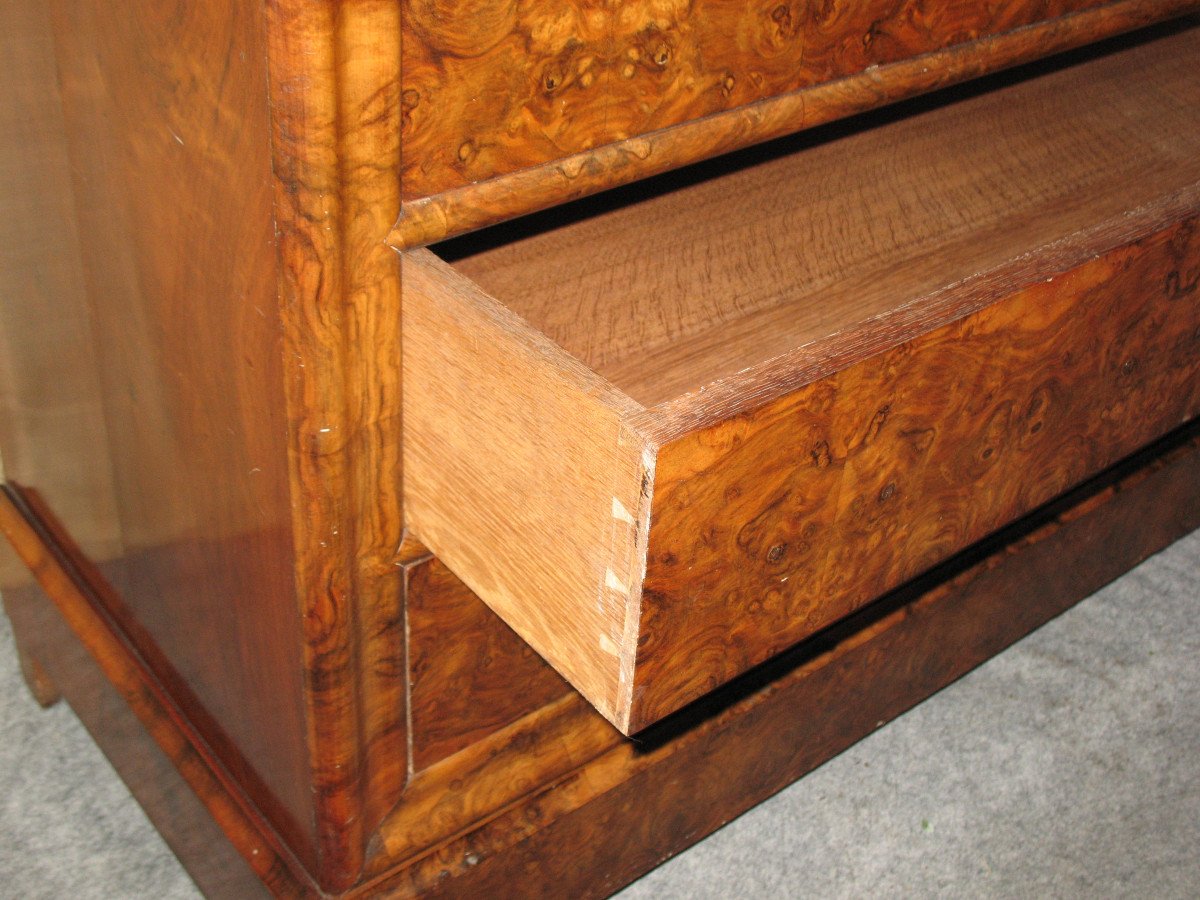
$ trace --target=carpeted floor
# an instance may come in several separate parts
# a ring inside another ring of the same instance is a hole
[[[643,878],[620,895],[625,900],[657,898],[890,897],[1079,897],[1194,898],[1200,895],[1200,538],[1198,531],[700,844]],[[22,687],[6,621],[0,617],[0,898],[93,900],[194,897],[195,889],[65,705],[42,712]]]

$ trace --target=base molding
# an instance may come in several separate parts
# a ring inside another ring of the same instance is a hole
[[[387,825],[371,840],[367,878],[343,896],[491,896],[511,892],[513,883],[532,895],[575,897],[607,895],[840,752],[1200,524],[1200,424],[1194,423],[864,610],[639,736],[638,742],[624,741],[432,847],[389,851]],[[82,577],[13,489],[0,496],[0,527],[42,586],[5,590],[5,605],[41,700],[62,692],[206,895],[244,897],[266,891],[285,896],[318,896],[316,888],[244,797],[100,608]]]
[[[4,588],[3,599],[21,656],[30,661],[66,700],[206,896],[236,898],[275,894],[290,896],[316,893],[266,823],[259,817],[175,703],[103,609],[95,591],[16,489],[6,485],[0,495],[0,530],[35,577],[37,585]]]

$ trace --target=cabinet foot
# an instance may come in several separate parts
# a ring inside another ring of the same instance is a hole
[[[21,670],[24,679],[35,700],[44,708],[48,708],[56,704],[61,698],[61,694],[55,684],[51,681],[38,661],[31,656],[18,645],[17,652]]]
[[[61,698],[61,693],[42,666],[29,650],[14,626],[14,642],[21,673],[29,690],[40,706],[47,709],[57,703]],[[11,621],[15,618],[9,612],[9,604],[5,600],[4,607]]]

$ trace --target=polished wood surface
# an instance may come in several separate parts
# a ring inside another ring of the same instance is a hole
[[[1181,535],[1200,526],[1200,439],[1194,424],[857,617],[643,736],[640,744],[623,740],[577,697],[564,698],[424,773],[411,784],[412,796],[381,829],[362,883],[342,896],[477,896],[509,893],[515,883],[542,897],[603,896],[782,787]],[[280,897],[312,894],[280,855],[266,821],[250,814],[235,782],[228,778],[149,671],[139,663],[52,545],[7,498],[0,498],[0,528],[31,565],[54,603],[23,590],[13,617],[18,639],[32,654],[45,654],[55,678],[191,871],[214,897],[252,896],[224,842],[231,842]],[[690,796],[699,781],[712,787],[704,804]]]
[[[0,71],[0,210],[0,450],[0,470],[14,481],[42,485],[45,501],[72,524],[75,538],[95,560],[121,556],[121,538],[115,512],[112,468],[101,453],[86,455],[63,451],[67,447],[106,447],[107,436],[85,301],[85,283],[78,252],[78,235],[61,105],[57,88],[53,38],[45,5],[37,2],[11,2],[0,5],[0,56],[9,62]],[[28,581],[28,573],[0,554],[0,590]]]
[[[355,3],[338,16],[322,1],[252,7],[222,2],[174,12],[147,0],[114,15],[96,3],[9,4],[4,39],[30,68],[6,69],[5,117],[23,125],[5,133],[2,158],[16,189],[1,200],[16,239],[5,248],[3,330],[2,422],[8,476],[64,543],[84,549],[100,601],[253,802],[322,883],[333,888],[356,879],[369,834],[396,802],[408,773],[400,572],[391,563],[402,532],[398,442],[390,438],[399,413],[398,261],[383,239],[398,213],[398,8],[391,2]]]
[[[486,606],[437,558],[428,554],[406,566],[406,603],[412,743],[411,766],[418,773],[513,723],[525,715],[572,693],[568,684]]]
[[[524,800],[385,879],[367,884],[358,895],[465,897],[505,895],[516,885],[531,896],[601,898],[815,767],[1075,603],[1165,545],[1200,525],[1200,447],[1194,425],[1184,436],[1107,474],[929,577],[914,582],[859,619],[800,648],[635,743],[624,742],[582,766],[569,777],[528,793]],[[706,786],[703,802],[696,801],[696,785]]]
[[[135,786],[135,794],[155,790],[156,775],[170,772],[191,790],[179,798],[184,809],[151,807],[148,811],[168,819],[174,811],[210,835],[210,841],[199,844],[194,862],[202,872],[211,871],[203,854],[213,849],[229,866],[224,875],[252,891],[255,885],[238,877],[244,861],[269,889],[285,895],[295,893],[307,880],[263,818],[193,724],[192,718],[137,654],[81,574],[70,551],[59,545],[17,493],[0,491],[0,531],[56,607],[58,619],[28,585],[5,593],[5,604],[13,619],[15,635],[24,652],[41,665],[114,760],[118,771]],[[200,814],[196,799],[220,830],[215,835]],[[240,855],[231,857],[216,835],[232,843]],[[138,774],[137,766],[145,765],[158,772]],[[131,728],[133,716],[141,726]]]
[[[296,538],[295,595],[303,631],[307,742],[312,768],[319,878],[327,890],[346,887],[358,876],[371,832],[400,796],[406,775],[406,694],[402,665],[402,576],[392,559],[402,539],[400,450],[393,436],[400,418],[399,347],[399,263],[382,240],[398,208],[399,116],[399,7],[391,0],[368,0],[336,6],[320,0],[272,0],[266,4],[275,223],[280,280],[278,284],[291,499],[290,520]]]
[[[411,4],[406,35],[405,140],[405,203],[390,240],[400,249],[421,245],[1007,67],[1200,9],[1196,0],[1119,0],[1115,2],[891,3],[610,3],[579,1],[553,7],[537,3]]]
[[[104,444],[60,444],[55,451],[70,460],[99,456],[111,467],[122,555],[105,564],[110,611],[175,695],[186,700],[211,745],[303,857],[313,859],[313,806],[308,774],[299,621],[295,600],[275,269],[267,105],[246,100],[267,95],[262,18],[236,3],[205,4],[171,14],[147,0],[127,5],[120,16],[100,2],[50,3],[88,306],[107,440]],[[12,479],[51,497],[58,487],[44,478],[24,482]],[[56,316],[59,298],[48,298],[33,316]]]
[[[437,253],[551,339],[647,408],[667,403],[804,345],[816,357],[821,342],[856,330],[906,304],[930,306],[926,298],[955,283],[1013,266],[1014,258],[1144,206],[1200,181],[1200,84],[1192,62],[1200,52],[1200,30],[1178,27],[1122,39],[1124,53],[1086,51],[1006,75],[785,141],[626,190],[615,199],[604,198],[433,248]]]
[[[1200,412],[1199,304],[1191,287],[1200,269],[1200,129],[1196,128],[1200,28],[1185,26],[1023,81],[633,204],[444,263],[423,249],[405,257],[406,498],[411,531],[626,734],[645,727],[1016,518]]]
[[[948,4],[932,0],[900,5],[888,0],[838,0],[818,6],[797,2],[724,3],[715,0],[680,3],[639,1],[620,4],[578,0],[566,3],[514,2],[439,3],[420,0],[409,4],[404,22],[404,198],[428,196],[610,143],[885,65],[1103,5],[1103,0],[1009,0],[996,4]]]
[[[562,623],[591,631],[559,648],[584,668],[601,660],[634,728],[697,687],[654,677],[674,699],[634,695],[643,558],[670,621],[641,661],[667,665],[679,605],[678,554],[693,553],[716,590],[724,573],[709,565],[729,517],[760,500],[764,516],[729,553],[765,559],[743,575],[776,583],[806,541],[768,539],[795,526],[788,503],[760,490],[787,477],[769,452],[750,478],[738,435],[796,450],[788,418],[812,383],[838,389],[826,466],[882,504],[871,521],[904,538],[889,510],[921,515],[920,484],[931,485],[930,509],[979,472],[981,511],[958,510],[949,535],[916,534],[864,575],[876,592],[1007,517],[1188,415],[1196,379],[1181,323],[1194,312],[1196,194],[1179,177],[1194,164],[1194,94],[1176,51],[1121,57],[1128,85],[1094,73],[1093,93],[1033,94],[1006,136],[989,117],[958,119],[980,181],[948,176],[942,207],[909,218],[870,191],[920,135],[874,121],[894,142],[875,173],[843,188],[889,214],[860,220],[823,205],[829,226],[863,228],[842,270],[795,239],[790,252],[817,273],[805,297],[799,278],[768,282],[793,300],[720,303],[739,290],[736,257],[758,237],[690,238],[714,261],[712,291],[698,290],[669,235],[702,188],[650,189],[640,212],[677,210],[648,230],[625,212],[630,244],[611,234],[558,256],[558,270],[602,288],[589,256],[605,257],[614,277],[606,302],[644,318],[631,330],[579,306],[596,331],[587,350],[556,345],[512,295],[466,276],[471,265],[512,255],[549,320],[569,304],[527,242],[445,262],[415,252],[402,261],[386,244],[395,221],[425,241],[1195,8],[1199,0],[1057,3],[951,4],[945,17],[905,20],[827,58],[891,63],[746,104],[753,77],[735,73],[728,107],[693,122],[712,60],[672,44],[665,64],[637,21],[646,4],[595,5],[643,55],[628,85],[651,106],[621,108],[629,127],[669,126],[574,155],[401,204],[401,173],[421,159],[401,146],[412,35],[466,11],[390,0],[279,0],[175,6],[139,0],[116,15],[93,0],[18,1],[0,11],[6,66],[0,96],[0,235],[0,440],[7,465],[0,528],[25,565],[0,565],[23,664],[38,697],[70,701],[204,889],[216,896],[372,896],[421,892],[503,893],[519,883],[552,895],[607,891],[825,757],[1162,543],[1196,524],[1196,454],[1189,446],[1040,520],[1045,539],[982,550],[965,566],[1011,598],[1046,579],[1039,600],[981,599],[947,569],[629,742],[525,645],[468,588],[503,561],[556,565],[550,577],[494,579],[534,627],[554,637]],[[1045,331],[1074,319],[1095,334],[1087,348],[1071,322],[1037,435],[1002,444],[1004,392],[1017,410],[1037,366],[1006,380],[976,358],[970,371],[996,391],[971,399],[994,444],[932,442],[921,482],[885,482],[888,448],[908,452],[900,426],[968,393],[949,379],[927,397],[918,369],[951,369],[948,333],[989,353],[1007,336],[1019,346],[995,365],[1046,362]],[[434,557],[420,542],[444,503],[433,487],[469,494],[438,543],[479,533],[491,556]],[[650,316],[629,291],[647,272],[620,268],[636,237],[670,251]],[[892,293],[826,302],[832,321],[799,317],[854,269]],[[722,162],[681,179],[718,178],[707,230],[735,232],[747,219],[720,202]],[[678,791],[714,765],[728,778],[713,805],[682,804]],[[810,200],[795,171],[742,201]],[[717,14],[659,8],[681,40]],[[854,24],[859,7],[784,5],[790,12]],[[424,420],[431,441],[401,474],[402,439]],[[1183,24],[1129,42],[1133,52],[1190,40]],[[999,479],[1025,451],[1037,457],[1027,485]],[[661,521],[648,531],[652,464],[659,464]],[[803,217],[783,215],[770,241],[805,235]],[[847,524],[845,565],[874,544]],[[731,628],[731,670],[746,664],[744,632]],[[577,612],[554,606],[561,586],[587,596]],[[993,14],[979,33],[951,33],[983,7]],[[1062,192],[1036,174],[1052,165],[1074,178]],[[755,73],[789,69],[758,44]],[[457,366],[468,403],[444,403]],[[1058,439],[1086,419],[1087,449]],[[921,40],[947,37],[950,48],[925,54]],[[1107,331],[1141,312],[1143,319],[1111,340]],[[1050,446],[1062,450],[1062,465],[1041,467]],[[437,379],[420,379],[421,360],[437,362]],[[777,163],[767,149],[749,182]],[[401,309],[400,268],[414,276]],[[488,469],[479,480],[453,454]],[[1016,28],[1025,13],[1054,21]],[[1097,309],[1070,307],[1073,290]],[[560,107],[583,126],[591,113]],[[404,511],[404,491],[425,506]]]
[[[1193,289],[1200,274],[1200,219],[1194,218],[1017,293],[991,307],[818,382],[746,415],[686,436],[659,449],[647,568],[636,673],[640,721],[646,725],[836,620],[1200,412],[1200,298]]]

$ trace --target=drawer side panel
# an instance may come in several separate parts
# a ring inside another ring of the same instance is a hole
[[[643,565],[653,454],[642,437],[624,426],[624,418],[640,408],[425,250],[403,256],[403,352],[405,505],[410,531],[616,725],[628,703],[632,654],[624,648],[632,638]]]

